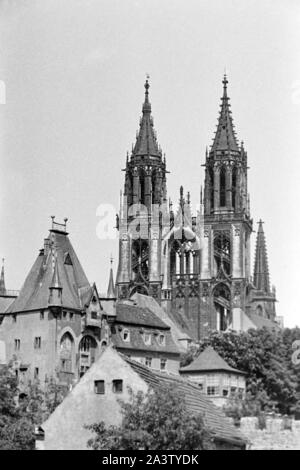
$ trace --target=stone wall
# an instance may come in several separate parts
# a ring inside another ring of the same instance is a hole
[[[291,430],[284,429],[284,417],[276,416],[266,416],[266,429],[260,430],[257,425],[258,421],[256,417],[245,417],[241,419],[241,423],[240,430],[249,441],[247,448],[249,450],[300,450],[300,421],[290,420]]]

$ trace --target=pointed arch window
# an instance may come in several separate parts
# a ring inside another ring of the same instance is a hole
[[[225,207],[226,205],[226,171],[224,167],[222,167],[220,173],[220,207]]]
[[[140,203],[144,205],[145,203],[145,179],[143,171],[142,171],[140,175],[139,182],[140,180]]]
[[[232,206],[235,210],[236,206],[236,201],[237,183],[237,170],[235,166],[232,171]]]
[[[209,172],[210,182],[210,203],[211,209],[214,209],[214,173],[213,168],[210,168]]]

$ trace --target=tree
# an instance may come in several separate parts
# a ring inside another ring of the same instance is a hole
[[[247,373],[247,390],[249,403],[253,400],[252,408],[265,409],[271,409],[275,407],[282,413],[290,413],[297,404],[297,392],[300,388],[300,378],[298,366],[298,376],[291,361],[292,351],[292,341],[298,335],[300,331],[273,330],[273,331],[264,328],[256,330],[252,329],[246,332],[238,333],[233,331],[223,332],[211,332],[208,337],[199,342],[197,346],[183,358],[182,364],[186,365],[209,345],[213,347],[229,365]]]
[[[55,408],[62,400],[66,393],[65,389],[53,380],[46,384],[43,391],[38,382],[30,383],[26,386],[25,393],[20,394],[18,381],[15,372],[10,364],[8,366],[0,366],[0,450],[31,450],[35,448],[35,427],[41,424],[53,412]]]
[[[0,450],[29,450],[34,448],[35,437],[34,434],[34,426],[30,417],[25,415],[23,406],[18,403],[18,384],[17,379],[11,367],[9,366],[2,366],[0,369]]]
[[[164,385],[150,390],[146,393],[140,392],[134,393],[129,389],[129,402],[119,401],[121,409],[122,421],[119,426],[111,425],[107,426],[103,421],[86,427],[95,433],[95,436],[88,441],[88,446],[95,450],[182,450],[186,449],[193,450],[199,450],[213,448],[211,437],[205,426],[201,415],[191,415],[187,410],[183,395],[176,388]]]

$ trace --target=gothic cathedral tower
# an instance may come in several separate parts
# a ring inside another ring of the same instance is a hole
[[[117,217],[117,227],[119,231],[119,263],[117,277],[117,298],[128,298],[135,292],[150,295],[160,302],[161,292],[161,246],[162,234],[161,211],[163,206],[166,202],[166,164],[158,144],[151,114],[151,105],[149,101],[149,83],[146,79],[145,88],[145,97],[139,129],[130,159],[127,154],[124,191],[121,196],[120,213]]]
[[[210,150],[206,152],[204,200],[204,223],[201,229],[201,246],[200,285],[201,337],[210,329],[226,330],[229,326],[240,331],[243,314],[245,312],[250,279],[250,237],[252,230],[252,221],[250,217],[249,199],[247,191],[247,154],[244,149],[243,144],[239,145],[235,134],[227,90],[228,79],[224,75],[223,84],[223,95],[221,99],[221,106],[216,133]]]

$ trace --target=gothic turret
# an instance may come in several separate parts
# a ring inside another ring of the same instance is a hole
[[[276,318],[276,312],[275,308],[276,300],[276,290],[274,286],[270,289],[270,279],[268,263],[266,240],[263,228],[263,224],[262,220],[259,220],[257,233],[255,257],[253,281],[255,288],[251,289],[251,293],[249,301],[249,306],[251,313],[268,319],[274,321]]]
[[[120,234],[119,247],[120,251],[118,271],[116,284],[118,291],[118,297],[128,297],[136,291],[145,294],[149,294],[158,298],[161,285],[161,242],[162,232],[161,213],[163,209],[163,205],[167,206],[166,185],[166,161],[162,156],[162,152],[157,142],[156,133],[154,129],[149,98],[149,82],[147,77],[145,84],[145,97],[142,109],[142,115],[135,145],[133,146],[131,156],[127,155],[125,173],[124,195],[121,196],[120,211],[117,224]]]
[[[256,245],[255,261],[254,270],[254,284],[257,289],[266,293],[270,293],[270,285],[267,252],[265,236],[263,229],[263,223],[261,219],[259,220],[258,227]]]
[[[223,84],[223,94],[222,99],[221,108],[218,121],[217,129],[211,149],[212,152],[229,151],[239,152],[239,149],[234,128],[233,121],[230,109],[230,105],[229,101],[230,99],[227,94],[227,87],[228,81],[226,75],[224,75]]]
[[[148,78],[145,83],[145,98],[142,109],[142,116],[140,120],[140,124],[136,139],[136,143],[133,147],[130,160],[127,155],[124,194],[127,199],[128,206],[140,203],[146,206],[147,210],[151,211],[151,204],[160,204],[166,201],[166,166],[165,159],[162,158],[162,152],[157,142],[157,139],[153,124],[153,119],[151,113],[151,105],[149,99],[149,90],[150,86]]]
[[[228,82],[226,74],[223,79],[223,91],[218,119],[217,127],[211,148],[206,150],[205,161],[204,212],[204,226],[202,230],[202,250],[200,271],[202,296],[203,328],[224,330],[230,327],[239,330],[246,305],[246,296],[248,281],[250,277],[250,237],[252,230],[252,221],[250,217],[249,197],[247,191],[247,156],[242,142],[240,146],[234,129],[227,88]],[[202,328],[201,334],[205,334],[206,330]]]
[[[205,215],[213,214],[217,215],[221,213],[243,213],[250,218],[248,197],[247,190],[247,155],[244,149],[243,143],[239,146],[234,128],[227,91],[228,80],[225,74],[223,81],[223,95],[221,99],[220,111],[218,121],[217,128],[210,151],[206,150],[205,177],[205,187],[204,191],[205,199]]]
[[[113,263],[113,259],[112,256],[110,261],[111,265],[110,270],[109,282],[107,292],[107,297],[108,299],[112,299],[116,298],[116,294],[115,290],[113,274],[113,266],[112,268]]]

